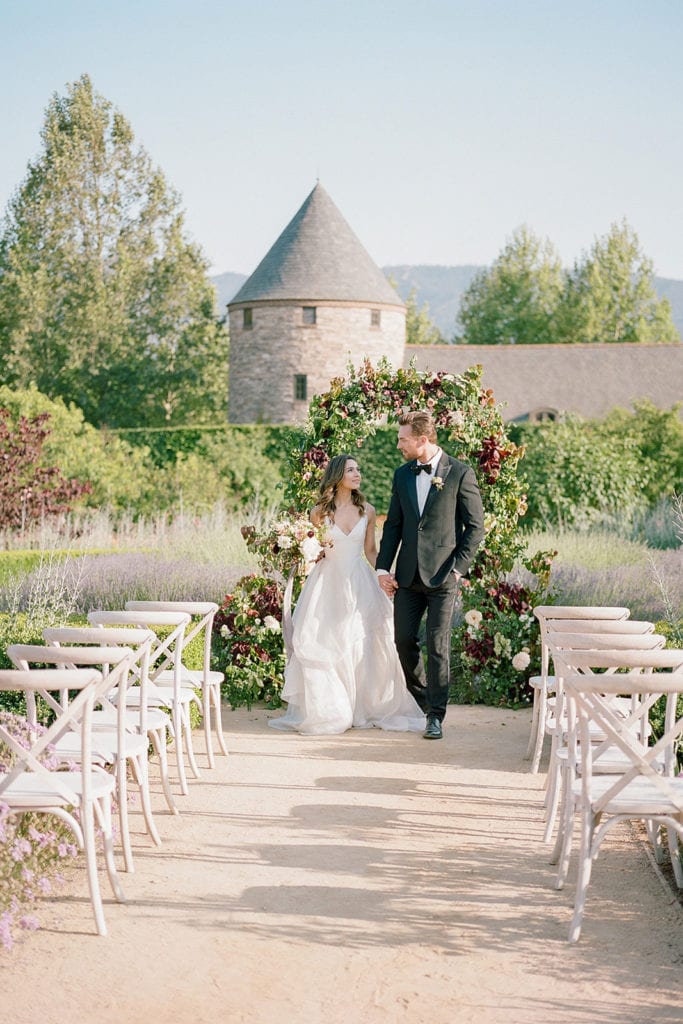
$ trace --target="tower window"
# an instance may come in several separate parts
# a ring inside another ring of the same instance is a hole
[[[371,312],[371,327],[378,328],[381,326],[381,311],[377,309],[373,309]]]
[[[310,306],[303,306],[303,324],[310,325],[315,325],[317,321],[317,308]]]
[[[307,375],[303,374],[294,374],[294,391],[296,400],[307,400]]]
[[[244,308],[243,311],[243,329],[251,329],[253,325],[253,308]]]

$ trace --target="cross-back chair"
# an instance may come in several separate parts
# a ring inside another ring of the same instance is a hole
[[[131,668],[139,653],[124,647],[58,647],[47,645],[16,645],[7,648],[7,655],[17,668],[27,671],[32,667],[46,665],[70,669],[92,667],[101,668],[101,680],[94,692],[94,708],[90,718],[92,733],[88,746],[95,764],[103,768],[113,766],[115,779],[121,840],[126,872],[134,871],[128,813],[128,766],[132,769],[140,794],[146,828],[155,843],[160,846],[161,841],[152,816],[147,767],[148,735],[128,731],[125,720],[125,696],[131,677]],[[61,734],[56,744],[56,752],[65,761],[79,764],[83,761],[82,738],[77,729],[68,729]],[[51,711],[59,718],[69,706],[69,691],[63,688],[58,696],[45,692],[43,698]],[[114,723],[103,720],[94,723],[95,709],[113,710],[116,719]],[[35,720],[35,709],[27,699],[29,721]],[[112,694],[117,694],[118,707],[114,707],[110,702]]]
[[[15,813],[30,812],[55,815],[67,824],[85,855],[88,885],[97,933],[103,936],[107,934],[97,870],[95,824],[101,829],[106,869],[113,894],[118,902],[125,902],[116,869],[113,851],[111,804],[115,788],[114,777],[95,768],[91,749],[92,723],[91,719],[96,692],[102,681],[101,673],[91,669],[0,670],[0,691],[23,693],[27,706],[35,708],[37,694],[45,699],[55,692],[66,692],[72,696],[45,732],[38,731],[33,720],[34,738],[28,750],[18,743],[7,726],[0,720],[0,743],[10,752],[13,762],[8,773],[0,773],[0,799]],[[76,731],[80,738],[81,762],[78,769],[56,770],[64,766],[51,751],[68,731]]]
[[[200,775],[193,748],[190,715],[190,705],[193,701],[199,705],[199,698],[193,689],[182,686],[182,655],[185,633],[191,619],[189,613],[170,611],[149,611],[118,610],[98,610],[87,613],[90,624],[104,628],[111,626],[137,626],[153,630],[156,639],[151,646],[148,693],[148,706],[165,708],[170,710],[178,776],[181,793],[186,796],[189,792],[185,768],[184,753],[186,748],[189,765],[196,779]],[[170,667],[173,676],[170,681],[157,682],[157,678]],[[129,705],[134,704],[138,698],[133,690],[128,696]]]
[[[535,774],[539,769],[546,732],[546,723],[548,711],[547,702],[555,687],[555,678],[550,672],[550,662],[546,639],[546,635],[551,623],[564,619],[581,620],[585,622],[597,622],[615,620],[626,621],[630,615],[630,611],[627,607],[609,606],[538,605],[532,610],[539,623],[541,654],[541,671],[539,675],[530,676],[529,683],[533,691],[532,719],[528,747],[524,758],[531,761],[530,771]]]
[[[186,632],[184,640],[184,650],[195,637],[201,636],[203,640],[203,665],[201,670],[191,670],[182,665],[181,684],[201,691],[201,705],[208,764],[211,769],[215,765],[212,737],[212,719],[221,753],[227,756],[228,752],[222,726],[221,703],[221,687],[224,677],[222,672],[211,670],[211,644],[214,619],[219,606],[213,602],[155,601],[130,601],[126,603],[126,610],[139,611],[151,611],[184,612],[192,616],[192,621]],[[158,685],[171,680],[171,672],[167,670],[162,672],[155,678]]]
[[[581,752],[581,776],[572,783],[567,830],[569,835],[575,807],[579,811],[580,829],[579,862],[574,911],[569,934],[570,941],[577,941],[580,935],[593,862],[606,835],[618,823],[625,820],[644,820],[651,828],[667,830],[672,863],[679,861],[680,842],[683,837],[683,780],[676,772],[676,749],[683,735],[683,716],[678,709],[678,697],[683,691],[683,650],[662,650],[650,652],[605,652],[601,659],[592,652],[578,652],[563,669],[563,683],[569,707],[568,716],[572,724],[569,735],[570,761],[576,760],[578,747]],[[649,730],[642,730],[642,723],[656,703],[663,699],[666,704],[663,735],[651,743]],[[599,763],[603,750],[614,746],[621,754],[625,762],[621,772],[601,773]],[[605,737],[604,743],[598,746],[591,741],[591,723],[598,725]],[[618,659],[622,672],[593,672],[598,668],[607,668],[606,661]],[[625,697],[631,704],[631,713],[625,717],[614,697]]]
[[[125,711],[126,727],[143,735],[147,734],[159,759],[159,771],[162,790],[169,810],[173,815],[178,813],[173,797],[168,767],[167,738],[172,728],[170,716],[162,707],[149,707],[148,697],[149,661],[151,647],[156,637],[153,631],[134,626],[112,627],[105,631],[99,626],[77,627],[49,627],[42,631],[46,643],[55,646],[89,645],[94,646],[127,646],[140,649],[140,659],[130,667],[139,691],[137,702],[132,701],[132,691],[129,687]],[[104,723],[110,724],[116,722],[117,708],[117,693],[113,692],[110,697],[110,708],[102,707],[94,712],[95,727]]]

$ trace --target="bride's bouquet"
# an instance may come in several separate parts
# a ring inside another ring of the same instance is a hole
[[[325,550],[331,547],[332,543],[325,526],[315,527],[304,513],[288,513],[282,515],[270,525],[267,531],[260,533],[252,526],[243,526],[241,531],[248,549],[256,554],[265,570],[279,572],[286,578],[292,571],[298,575],[308,575],[314,566],[325,554]]]

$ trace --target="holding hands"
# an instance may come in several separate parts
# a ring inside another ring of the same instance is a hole
[[[378,573],[378,581],[380,587],[389,598],[393,598],[396,590],[398,589],[398,584],[394,575],[388,572]]]

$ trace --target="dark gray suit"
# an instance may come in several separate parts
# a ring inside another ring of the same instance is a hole
[[[395,642],[406,678],[407,687],[424,710],[442,720],[445,715],[450,681],[450,645],[451,625],[458,584],[454,571],[465,576],[484,534],[484,516],[480,494],[472,468],[442,452],[435,475],[441,479],[443,487],[431,484],[422,515],[419,511],[414,460],[400,467],[394,473],[391,502],[384,527],[376,568],[390,571],[398,551],[395,574],[399,586],[394,599]],[[426,676],[418,640],[419,628],[426,608],[427,671]]]

